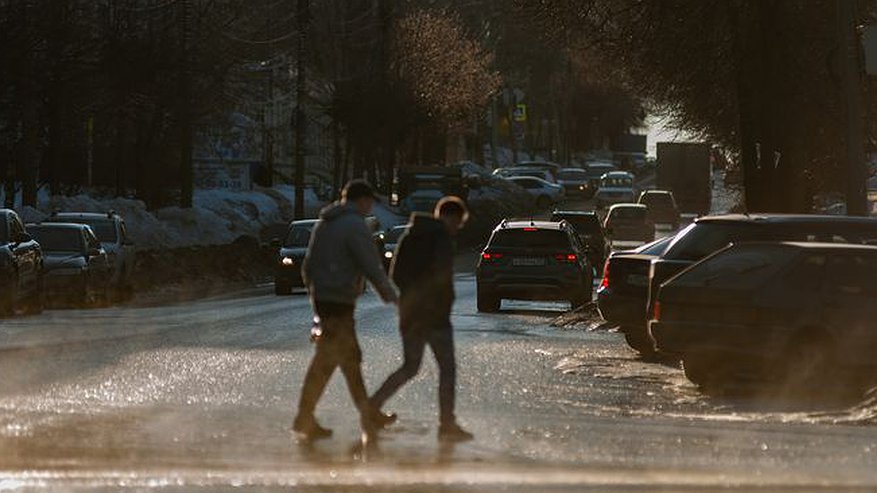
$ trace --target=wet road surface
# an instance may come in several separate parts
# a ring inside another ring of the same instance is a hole
[[[378,442],[362,447],[356,417],[340,375],[335,375],[317,412],[323,424],[336,430],[333,438],[313,445],[300,444],[289,432],[301,380],[312,351],[308,338],[310,311],[306,297],[243,296],[160,307],[48,312],[41,316],[0,321],[0,335],[53,327],[57,343],[0,352],[0,490],[103,491],[131,490],[222,491],[246,485],[260,491],[296,486],[298,491],[580,491],[584,489],[623,491],[713,491],[715,484],[768,491],[877,488],[877,405],[867,401],[818,406],[750,398],[718,399],[702,396],[674,366],[641,362],[615,332],[551,328],[549,322],[566,308],[563,304],[506,302],[501,314],[480,315],[475,312],[474,277],[462,274],[457,280],[456,339],[459,368],[458,417],[476,436],[475,442],[443,447],[437,443],[437,371],[431,358],[425,358],[421,375],[386,405],[401,418]],[[368,387],[373,390],[401,361],[394,311],[367,294],[357,311]],[[96,328],[121,335],[137,332],[138,336],[83,343],[70,335]]]

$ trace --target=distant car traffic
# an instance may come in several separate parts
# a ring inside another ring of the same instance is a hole
[[[408,231],[409,225],[407,224],[395,226],[382,234],[383,246],[382,256],[385,266],[389,271],[389,267],[393,260],[400,238]]]
[[[680,232],[662,254],[652,258],[646,290],[638,304],[640,308],[617,322],[629,341],[637,341],[639,345],[633,348],[645,354],[651,354],[654,349],[653,341],[648,334],[646,314],[651,313],[651,297],[662,283],[686,268],[731,243],[746,241],[798,241],[867,244],[877,243],[877,219],[850,217],[775,214],[771,215],[730,215],[699,218],[691,225]],[[637,317],[638,321],[633,324],[631,319]],[[611,322],[617,321],[606,318]]]
[[[611,172],[619,171],[618,167],[612,163],[602,162],[590,162],[585,166],[584,170],[587,175],[589,181],[590,189],[588,198],[593,197],[600,185],[600,181],[603,176],[604,175]]]
[[[482,312],[497,312],[500,308],[502,299],[545,300],[567,300],[575,307],[591,302],[593,275],[585,250],[572,226],[565,222],[523,221],[503,221],[493,232],[481,255],[476,271],[478,310]]]
[[[614,171],[605,174],[601,177],[599,187],[594,197],[597,209],[603,209],[618,203],[635,203],[637,195],[634,183],[634,177],[631,173],[620,171]]]
[[[536,167],[515,167],[498,168],[493,173],[493,175],[503,178],[524,177],[530,177],[539,178],[550,183],[556,183],[556,176],[549,170]]]
[[[654,241],[655,237],[655,226],[650,219],[647,206],[640,204],[629,204],[625,203],[612,205],[607,213],[604,225],[604,229],[614,249],[620,246],[636,246]]]
[[[309,244],[312,231],[319,220],[311,219],[307,220],[293,221],[288,228],[285,238],[280,242],[277,261],[275,268],[274,282],[276,295],[290,295],[294,288],[303,288],[304,284],[301,269]]]
[[[655,224],[660,224],[667,225],[674,231],[679,228],[681,221],[681,215],[674,198],[672,192],[660,190],[648,190],[641,193],[638,202],[648,207],[648,214],[651,221]]]
[[[563,187],[567,196],[574,196],[589,197],[593,195],[593,192],[587,172],[580,168],[563,168],[558,171],[557,178],[557,184]]]
[[[42,280],[43,270],[43,255],[40,245],[27,233],[23,224],[17,213],[9,209],[0,209],[0,316],[11,316],[20,308],[29,313],[37,313],[43,310],[44,297]]]
[[[598,215],[592,212],[555,210],[549,219],[553,222],[565,221],[573,226],[581,242],[587,249],[587,255],[591,264],[594,269],[598,269],[604,264],[609,248],[609,243],[604,231],[602,223]]]
[[[540,210],[544,210],[554,205],[562,202],[565,196],[563,188],[557,184],[551,183],[539,178],[524,176],[508,178],[508,181],[512,182],[520,186],[532,196],[535,200],[536,207]]]
[[[128,234],[126,223],[120,215],[113,211],[104,213],[58,212],[51,215],[44,223],[54,222],[84,224],[90,226],[106,252],[110,267],[110,286],[116,298],[124,298],[131,295],[133,288],[133,276],[135,264],[135,252],[134,245]]]
[[[69,223],[45,223],[26,225],[27,232],[41,245],[44,257],[43,281],[48,300],[52,302],[59,301],[71,303],[81,306],[90,306],[107,303],[110,297],[109,288],[111,268],[107,255],[100,242],[88,225]]]
[[[546,171],[550,174],[551,178],[547,180],[553,183],[558,178],[558,174],[562,167],[560,164],[548,161],[536,160],[532,160],[528,161],[520,161],[515,165],[516,167],[535,168]]]
[[[722,387],[740,380],[772,383],[794,390],[808,389],[816,392],[864,377],[872,384],[877,370],[877,333],[873,329],[877,314],[877,247],[813,243],[752,243],[734,245],[711,256],[669,280],[661,286],[654,308],[654,316],[650,326],[659,350],[680,356],[687,376],[692,382],[710,388]]]

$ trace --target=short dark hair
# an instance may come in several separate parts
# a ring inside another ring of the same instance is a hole
[[[342,199],[346,201],[356,201],[362,198],[368,197],[373,199],[376,198],[374,191],[370,184],[367,181],[359,179],[355,179],[348,182],[342,190]]]
[[[468,221],[469,215],[468,209],[464,201],[458,197],[454,196],[445,196],[437,202],[434,213],[440,217],[443,216],[457,216],[461,218],[463,222]]]

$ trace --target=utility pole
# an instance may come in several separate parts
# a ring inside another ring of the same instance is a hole
[[[864,103],[862,73],[858,38],[856,28],[856,11],[855,0],[836,0],[837,36],[841,55],[841,71],[843,87],[843,99],[846,116],[846,165],[847,175],[846,198],[848,215],[863,216],[868,214],[867,205],[865,154],[864,149]]]
[[[296,17],[298,30],[296,54],[296,107],[294,115],[295,134],[295,194],[294,215],[295,219],[304,219],[304,174],[306,150],[306,138],[307,124],[304,103],[306,96],[306,57],[310,23],[310,11],[309,0],[297,0],[297,13]]]
[[[191,23],[192,9],[191,0],[181,0],[181,30],[182,50],[179,85],[179,96],[180,140],[180,185],[181,189],[180,208],[192,208],[194,188],[194,173],[192,160],[193,142],[191,88]]]

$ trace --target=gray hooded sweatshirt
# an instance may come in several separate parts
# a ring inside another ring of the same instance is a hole
[[[368,227],[363,217],[352,204],[335,203],[323,209],[320,214],[320,220],[314,228],[306,257],[303,266],[304,281],[308,288],[312,299],[319,302],[330,302],[354,305],[363,288],[363,277],[367,278],[377,291],[383,300],[388,302],[396,300],[396,292],[383,269],[382,262]]]

